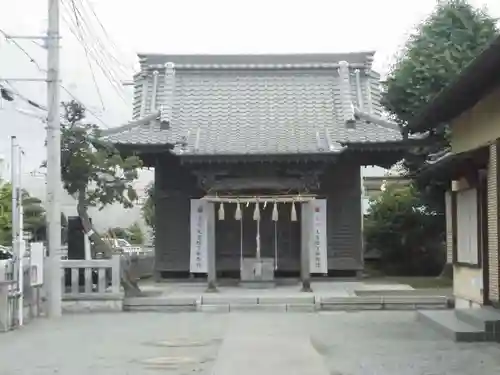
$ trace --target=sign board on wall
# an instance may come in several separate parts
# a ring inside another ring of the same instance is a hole
[[[45,251],[45,248],[42,242],[32,242],[30,248],[30,274],[31,286],[41,286],[43,283],[43,267]]]
[[[190,273],[207,273],[207,255],[208,231],[209,205],[205,202],[198,199],[191,199],[190,216]]]
[[[313,274],[328,274],[327,243],[327,217],[326,213],[327,205],[326,199],[316,199],[310,202],[311,207],[308,211],[309,215],[311,215],[311,228],[309,240],[310,258],[310,272]]]

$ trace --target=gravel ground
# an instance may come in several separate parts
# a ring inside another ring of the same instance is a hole
[[[487,343],[459,344],[452,342],[416,320],[414,312],[365,312],[300,313],[255,313],[249,312],[222,314],[188,313],[171,314],[161,313],[119,313],[66,315],[58,321],[38,320],[20,330],[0,335],[0,375],[35,375],[62,374],[81,375],[174,374],[210,374],[216,361],[229,361],[221,357],[224,352],[218,350],[226,337],[262,335],[263,344],[270,337],[289,337],[300,338],[316,349],[321,355],[327,368],[326,375],[467,375],[500,373],[500,345]],[[274,360],[280,357],[280,348],[276,348]]]
[[[455,375],[496,374],[500,373],[500,345],[493,343],[454,343],[423,323],[416,321],[415,312],[382,312],[320,313],[311,330],[313,346],[325,357],[331,375]]]

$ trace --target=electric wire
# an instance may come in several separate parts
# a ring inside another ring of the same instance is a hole
[[[62,2],[65,13],[63,13],[63,19],[67,24],[69,29],[88,54],[90,55],[111,86],[127,106],[129,106],[124,94],[125,92],[117,76],[122,74],[116,71],[114,64],[109,62],[109,53],[106,53],[107,50],[100,40],[88,19],[84,14],[83,4],[80,1],[78,7],[75,0],[66,0]]]
[[[31,63],[32,63],[37,67],[40,72],[46,73],[48,71],[42,68],[32,56],[18,43],[7,34],[4,30],[0,29],[0,33],[10,42],[19,49],[27,56]],[[107,128],[111,127],[98,115],[93,111],[83,104],[81,100],[62,84],[59,86],[73,99],[82,105],[86,110],[89,113],[104,126]],[[7,79],[0,79],[9,84],[10,87],[13,87],[11,82]],[[26,98],[24,95],[17,95],[21,98],[22,96]],[[38,103],[36,107],[41,107]],[[17,88],[17,94],[20,94]],[[29,100],[35,103],[35,101]]]
[[[92,77],[96,91],[100,100],[102,109],[105,110],[105,107],[101,92],[96,79],[93,67],[90,60],[89,54],[87,49],[84,49],[88,65],[91,72]],[[83,40],[83,38],[81,34],[81,29],[78,18],[76,18],[76,22],[78,27],[77,30],[79,30],[80,34]],[[75,4],[74,0],[72,0],[72,5],[74,9],[76,8],[76,4]]]

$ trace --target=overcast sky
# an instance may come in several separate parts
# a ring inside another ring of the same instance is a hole
[[[109,126],[118,126],[131,118],[131,87],[114,88],[110,82],[131,78],[137,52],[190,53],[251,53],[328,52],[376,50],[375,68],[383,74],[386,70],[391,58],[405,39],[408,32],[433,9],[435,0],[310,0],[306,1],[264,0],[241,1],[223,0],[74,0],[74,4],[91,34],[84,35],[87,45],[96,45],[94,40],[100,40],[99,51],[112,50],[113,58],[108,56],[106,62],[100,64],[106,72],[114,72],[115,79],[107,79],[96,63],[91,61],[99,90],[95,87],[82,45],[73,37],[65,22],[61,20],[62,36],[61,65],[63,85]],[[25,169],[30,171],[36,168],[44,158],[45,126],[38,120],[16,112],[13,104],[4,102],[0,114],[0,153],[8,159],[10,135],[16,135],[27,154]],[[0,0],[0,29],[12,35],[39,35],[45,32],[47,19],[47,0]],[[20,49],[0,37],[0,79],[27,78],[43,78],[46,65],[46,51],[29,40],[18,40],[19,44],[35,59],[42,71],[37,68]],[[13,82],[18,92],[45,105],[45,82]],[[486,5],[493,16],[500,17],[500,0],[472,0],[478,6]],[[72,0],[61,0],[67,6],[60,9],[64,19],[73,17]],[[92,11],[97,14],[105,30],[101,29]],[[22,103],[17,103],[15,107],[30,108]],[[63,91],[61,99],[69,99]]]

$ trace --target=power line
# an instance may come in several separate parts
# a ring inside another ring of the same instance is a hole
[[[7,34],[4,30],[0,29],[0,33],[9,41],[12,41],[15,46],[19,49],[27,56],[31,63],[32,63],[37,67],[40,72],[46,73],[46,70],[42,69],[40,65],[36,61],[23,47]],[[107,128],[111,127],[106,123],[94,112],[84,105],[82,101],[80,100],[65,87],[60,83],[60,87],[73,99],[79,103],[85,108],[87,112],[94,116],[99,122]],[[13,87],[9,80],[2,79],[9,84],[9,86]],[[41,107],[38,103],[35,107]],[[36,102],[30,100],[31,102],[36,103]],[[21,97],[20,95],[17,96]]]
[[[94,50],[96,54],[96,60],[99,66],[103,71],[119,96],[121,97],[125,104],[128,104],[124,96],[124,91],[119,79],[118,77],[122,74],[116,70],[114,65],[109,60],[110,55],[105,47],[102,43],[100,38],[95,33],[90,22],[87,21],[86,13],[84,8],[82,2],[78,0],[80,4],[80,8],[74,8],[73,11],[76,11],[75,16],[76,21],[79,17],[82,22],[80,25],[85,30],[87,35],[95,45]],[[84,47],[87,46],[85,38],[82,39]]]
[[[47,111],[47,107],[40,104],[35,101],[28,98],[19,92],[9,81],[4,79],[0,77],[0,81],[1,80],[5,82],[9,85],[10,89],[15,95],[32,106],[37,108],[41,110]],[[0,85],[4,90],[9,90],[4,88]]]
[[[119,49],[113,41],[103,24],[99,18],[91,2],[87,0],[86,3],[100,26],[105,36],[110,43],[113,48],[119,53],[120,53]],[[123,66],[124,67],[128,70],[134,70],[129,67],[124,66],[122,62],[111,54],[111,56],[118,64]],[[82,1],[86,1],[84,0],[79,0]]]
[[[12,43],[20,50],[29,58],[31,63],[35,64],[39,71],[44,72],[46,73],[47,69],[42,69],[41,67],[31,55],[15,40],[10,37],[6,32],[1,29],[0,28],[0,33],[4,36],[6,40]]]
[[[92,115],[103,125],[107,128],[110,128],[110,126],[106,123],[91,110],[87,107],[85,107],[85,110]],[[73,99],[79,103],[82,104],[82,102],[63,85],[60,85],[61,88]]]
[[[102,97],[101,92],[97,83],[94,71],[89,57],[88,51],[89,50],[85,49],[85,53],[86,57],[91,73],[94,84],[95,87],[100,100],[103,111],[105,108],[104,103]],[[73,10],[74,8],[75,11],[76,7],[74,0],[72,0]],[[77,17],[76,20],[79,26],[79,22]]]
[[[69,21],[65,18],[63,13],[63,20],[67,23],[68,27],[71,32],[82,46],[84,50],[89,51],[94,61],[110,84],[111,86],[116,92],[122,101],[127,104],[126,100],[123,95],[120,91],[121,87],[117,85],[117,80],[113,76],[109,70],[110,69],[105,67],[102,59],[99,55],[97,51],[86,43],[83,33],[87,33],[86,29],[81,30],[81,32],[78,32],[74,20]],[[82,34],[82,37],[79,35]]]
[[[0,85],[0,89],[2,90],[2,95],[3,97],[6,90],[8,95],[13,99],[14,95],[18,97],[30,105],[40,110],[47,112],[47,108],[33,100],[32,100],[21,94],[11,82],[0,77],[0,80],[5,82],[11,89],[6,89]],[[28,112],[17,107],[13,107],[14,110],[19,113],[31,117],[36,118],[45,122],[46,118],[37,114]],[[64,120],[64,116],[60,115],[60,119]],[[104,125],[109,128],[105,123]],[[12,99],[8,101],[13,101]]]
[[[68,25],[69,29],[86,52],[90,53],[99,68],[109,82],[111,86],[127,106],[128,104],[124,96],[124,91],[119,79],[117,79],[115,75],[121,75],[114,70],[113,65],[109,63],[109,53],[106,53],[106,49],[102,44],[100,38],[96,36],[91,24],[85,16],[86,14],[83,4],[79,2],[80,6],[78,7],[70,5],[75,4],[74,0],[67,0],[62,2],[65,10],[69,15],[70,23],[63,15],[63,19]],[[87,42],[87,38],[91,44],[91,45]]]

